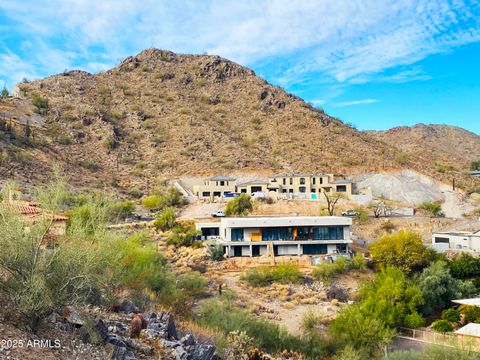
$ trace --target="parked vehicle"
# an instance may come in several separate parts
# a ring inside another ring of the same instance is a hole
[[[350,217],[354,217],[358,215],[358,212],[354,210],[349,210],[342,212],[342,214],[340,215]]]
[[[224,212],[222,210],[218,210],[220,211],[217,211],[211,214],[212,217],[225,217]]]

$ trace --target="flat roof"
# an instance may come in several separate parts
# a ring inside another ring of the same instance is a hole
[[[467,305],[480,307],[480,298],[471,298],[469,299],[462,299],[452,300],[452,302],[458,304],[463,305]]]
[[[340,179],[336,180],[330,183],[333,184],[346,184],[353,183],[353,180],[347,179]]]
[[[470,323],[454,332],[456,333],[454,334],[463,335],[464,335],[476,337],[480,337],[480,324],[476,323]]]
[[[348,226],[352,224],[352,219],[347,217],[329,216],[279,216],[277,217],[230,217],[221,219],[222,226],[231,228],[248,227],[276,227],[299,226],[316,226],[341,225]]]
[[[469,237],[480,237],[480,233],[478,231],[474,232],[456,231],[458,232],[453,231],[449,231],[451,232],[436,232],[432,233],[432,236],[441,235],[462,236]]]

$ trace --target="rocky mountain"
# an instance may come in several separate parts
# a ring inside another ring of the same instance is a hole
[[[480,136],[474,133],[468,131],[460,127],[445,125],[427,124],[418,124],[411,127],[396,127],[386,131],[369,131],[368,134],[373,137],[399,149],[409,156],[417,156],[421,157],[424,163],[430,163],[434,164],[436,170],[441,172],[448,171],[457,170],[461,171],[469,168],[471,161],[480,159]]]
[[[77,186],[112,186],[122,189],[151,187],[159,177],[168,178],[186,175],[205,175],[214,173],[300,171],[321,171],[349,174],[409,167],[432,175],[437,169],[412,150],[407,161],[398,161],[402,151],[378,134],[360,132],[255,75],[253,71],[218,56],[200,55],[182,55],[158,49],[148,49],[126,59],[110,71],[92,74],[82,71],[72,71],[17,85],[14,92],[17,97],[0,101],[0,112],[4,119],[0,125],[0,178],[13,177],[25,182],[43,181],[53,163],[60,163]]]

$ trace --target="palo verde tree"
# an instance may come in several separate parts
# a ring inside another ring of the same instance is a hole
[[[432,254],[423,244],[419,234],[408,230],[403,230],[390,235],[384,235],[370,245],[371,256],[376,265],[380,268],[387,266],[394,266],[399,268],[408,273],[423,268],[429,261]]]
[[[238,197],[233,199],[228,202],[225,211],[225,216],[245,216],[253,210],[253,204],[252,200],[250,196],[246,194],[242,194]]]

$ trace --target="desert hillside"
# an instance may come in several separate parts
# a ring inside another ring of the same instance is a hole
[[[425,162],[430,162],[434,163],[437,169],[446,171],[455,169],[460,170],[466,170],[470,165],[471,161],[478,160],[480,156],[480,136],[474,133],[468,131],[460,127],[446,125],[430,124],[418,124],[411,127],[396,127],[386,131],[369,131],[368,134],[397,148],[400,149],[408,155],[420,156]]]
[[[53,163],[60,163],[72,177],[72,181],[81,186],[112,186],[127,189],[133,186],[142,188],[150,186],[159,178],[234,172],[323,171],[347,174],[403,168],[411,168],[434,176],[439,174],[434,164],[413,147],[405,146],[408,158],[403,157],[404,145],[394,145],[377,133],[360,132],[260,78],[251,70],[217,56],[201,55],[181,55],[159,49],[148,49],[126,59],[112,70],[95,74],[78,71],[72,71],[17,85],[14,92],[17,97],[0,102],[4,119],[0,128],[0,143],[2,158],[1,179],[12,177],[24,182],[42,182]]]

